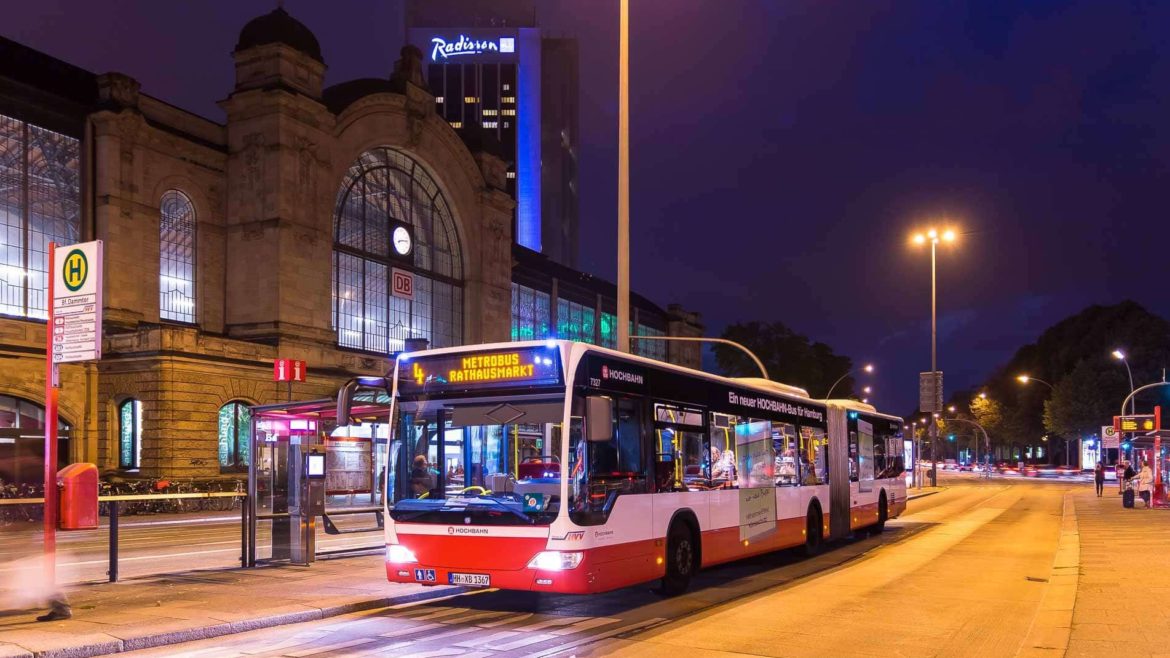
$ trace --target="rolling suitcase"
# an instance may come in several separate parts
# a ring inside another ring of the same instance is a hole
[[[1135,491],[1131,488],[1127,488],[1123,494],[1123,508],[1134,508],[1135,500]]]

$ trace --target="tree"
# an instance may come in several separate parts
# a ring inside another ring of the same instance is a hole
[[[1120,403],[1129,393],[1128,378],[1122,369],[1102,358],[1084,360],[1068,375],[1057,384],[1050,399],[1045,403],[1044,424],[1046,429],[1067,439],[1077,439],[1097,434],[1101,426],[1110,423],[1114,415],[1118,413]]]
[[[853,368],[851,358],[835,354],[831,347],[821,342],[811,342],[808,337],[797,333],[782,323],[754,322],[729,325],[722,334],[722,338],[741,343],[757,355],[764,364],[773,380],[803,387],[814,397],[825,397],[834,382]],[[760,377],[759,370],[747,355],[735,347],[717,344],[712,348],[719,368],[725,375],[735,377]],[[855,383],[851,375],[842,380],[833,390],[834,397],[848,397],[853,395]]]
[[[1124,301],[1110,306],[1092,306],[1064,319],[1045,330],[1034,343],[1021,347],[1007,364],[998,369],[985,383],[983,389],[991,399],[1000,404],[1001,420],[996,431],[997,441],[1009,445],[1035,445],[1043,433],[1054,428],[1087,427],[1087,418],[1074,416],[1074,391],[1087,396],[1090,405],[1083,410],[1085,414],[1099,414],[1105,410],[1097,396],[1112,399],[1112,409],[1098,418],[1095,427],[1110,421],[1128,390],[1125,367],[1109,356],[1112,350],[1120,348],[1126,350],[1136,386],[1160,378],[1159,368],[1170,363],[1170,324],[1133,301]],[[1081,373],[1085,381],[1070,383],[1066,397],[1055,404],[1052,426],[1047,424],[1045,402],[1051,397],[1055,399],[1064,382],[1085,360],[1103,384],[1095,390],[1090,384],[1091,372]],[[1022,373],[1048,381],[1055,388],[1051,391],[1043,385],[1021,385],[1016,379]],[[1118,378],[1125,384],[1118,389]]]

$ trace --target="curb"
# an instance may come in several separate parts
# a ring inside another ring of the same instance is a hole
[[[1028,632],[1016,653],[1017,658],[1058,658],[1065,655],[1071,640],[1072,622],[1079,580],[1080,554],[1080,541],[1075,504],[1070,494],[1065,494],[1063,504],[1061,526],[1057,549],[1050,572],[1049,579]]]
[[[321,608],[213,624],[175,631],[120,638],[108,635],[110,639],[77,646],[57,648],[33,652],[15,644],[0,643],[0,658],[86,658],[158,647],[310,621],[315,621],[357,612],[442,598],[465,593],[473,588],[458,586],[447,586],[398,596],[381,597]]]
[[[941,493],[944,489],[939,489],[941,490],[918,492],[918,493],[907,494],[906,499],[908,501]]]

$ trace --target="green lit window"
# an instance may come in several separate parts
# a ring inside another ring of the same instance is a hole
[[[128,399],[119,405],[119,468],[126,470],[134,470],[140,468],[141,458],[142,410],[141,402],[135,399]]]
[[[646,357],[663,361],[666,361],[666,341],[658,340],[634,340],[634,353]],[[665,336],[665,332],[639,323],[637,326],[636,336]]]
[[[549,294],[513,282],[512,287],[512,321],[511,334],[512,340],[524,341],[545,339],[551,337],[551,299]]]
[[[616,326],[617,320],[614,314],[602,312],[601,316],[600,329],[600,343],[603,347],[616,348],[617,344]]]
[[[251,441],[251,411],[249,406],[242,402],[234,401],[220,408],[218,418],[218,459],[221,471],[235,471],[244,470],[248,467]]]

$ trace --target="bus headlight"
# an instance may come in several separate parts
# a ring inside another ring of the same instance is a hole
[[[386,555],[387,562],[397,564],[417,563],[417,558],[411,550],[399,544],[392,544],[387,546]]]
[[[527,566],[531,569],[550,571],[570,570],[576,568],[580,563],[583,557],[583,553],[579,551],[575,552],[557,551],[542,551],[534,556]]]

